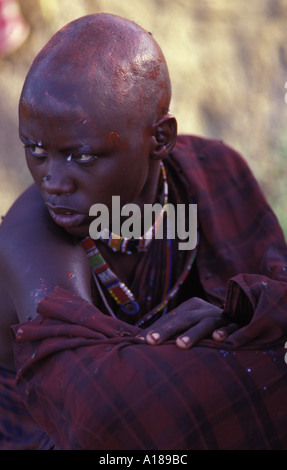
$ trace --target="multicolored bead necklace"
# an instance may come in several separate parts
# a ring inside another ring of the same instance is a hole
[[[112,270],[111,270],[96,246],[94,242],[90,237],[87,237],[81,241],[80,244],[86,252],[95,282],[99,278],[102,283],[107,289],[112,297],[125,313],[132,315],[138,313],[139,307],[132,293],[123,282],[121,282]]]
[[[117,318],[115,314],[109,305],[101,288],[99,281],[104,285],[114,300],[125,314],[132,315],[136,315],[139,311],[139,306],[132,292],[128,288],[116,275],[110,268],[99,251],[91,237],[87,237],[80,241],[80,244],[86,252],[92,271],[94,279],[107,309],[111,316]],[[187,277],[197,253],[198,239],[196,248],[191,252],[185,268],[182,274],[173,287],[170,289],[172,273],[172,240],[168,237],[169,229],[169,219],[167,214],[167,265],[165,285],[162,301],[151,311],[146,314],[135,325],[142,326],[156,316],[163,313],[169,302],[175,295],[184,281]],[[131,253],[137,251],[144,251],[152,239],[150,230],[152,230],[153,236],[156,232],[157,227],[161,222],[165,210],[162,210],[155,224],[145,235],[138,239],[126,239],[111,233],[108,239],[102,239],[115,251],[121,251],[127,253]],[[164,200],[163,209],[168,201],[168,188],[165,170],[162,164],[162,169],[164,188]]]
[[[139,307],[132,293],[123,282],[122,283],[109,267],[95,245],[94,241],[89,237],[85,237],[80,243],[83,248],[86,252],[92,271],[94,279],[110,315],[117,318],[107,302],[99,284],[98,279],[103,283],[112,297],[121,308],[123,312],[129,315],[133,315],[139,313]],[[143,326],[145,322],[149,321],[154,317],[162,313],[167,305],[176,294],[188,275],[197,253],[198,242],[196,248],[191,253],[182,274],[171,290],[170,290],[163,296],[163,300],[151,311],[142,317],[136,324],[136,326]]]

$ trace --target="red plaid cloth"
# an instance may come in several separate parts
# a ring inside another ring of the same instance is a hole
[[[18,386],[25,404],[34,418],[61,449],[131,450],[136,449],[184,450],[189,449],[287,449],[287,406],[286,402],[287,366],[284,360],[284,345],[287,338],[287,250],[283,235],[276,219],[248,168],[240,156],[222,143],[193,137],[180,137],[170,160],[190,187],[190,192],[198,205],[200,237],[197,265],[202,285],[210,301],[218,305],[225,304],[225,311],[245,326],[229,337],[228,342],[219,344],[211,340],[205,340],[191,350],[179,350],[172,341],[154,348],[141,343],[135,337],[139,329],[104,315],[95,307],[78,297],[60,289],[54,291],[39,304],[38,315],[34,320],[13,327]]]
[[[6,370],[0,369],[0,413],[1,417],[0,422],[0,450],[49,450],[53,444],[43,430],[34,422],[26,408],[22,402],[18,392],[15,387],[15,373]]]
[[[62,290],[57,290],[39,305],[40,316],[30,323],[15,328],[19,388],[28,409],[60,449],[132,450],[137,449],[167,450],[204,449],[287,449],[287,407],[286,402],[287,366],[284,361],[284,343],[259,349],[249,348],[235,349],[228,345],[217,345],[213,341],[207,340],[190,350],[179,350],[172,341],[165,345],[154,347],[139,343],[134,336],[141,330],[103,315],[99,310],[82,299]]]

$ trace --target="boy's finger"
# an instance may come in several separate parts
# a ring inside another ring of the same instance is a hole
[[[239,329],[240,327],[239,325],[235,323],[232,323],[227,326],[216,330],[212,333],[212,338],[217,341],[223,341],[231,334]]]

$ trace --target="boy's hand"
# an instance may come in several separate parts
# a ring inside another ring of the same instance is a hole
[[[174,310],[165,315],[148,328],[143,331],[140,336],[143,340],[144,338],[149,345],[158,345],[169,339],[173,338],[177,335],[176,343],[178,347],[185,349],[192,347],[202,339],[210,337],[217,341],[224,341],[230,334],[238,329],[239,325],[230,322],[222,316],[223,310],[199,298],[192,298],[179,306]]]

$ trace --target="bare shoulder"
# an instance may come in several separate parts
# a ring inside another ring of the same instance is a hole
[[[37,188],[33,185],[24,192],[14,204],[4,218],[0,228],[0,281],[4,290],[12,300],[19,319],[24,320],[35,315],[38,302],[57,285],[69,289],[91,302],[90,285],[91,274],[86,257],[82,249],[74,239],[52,221],[43,203]]]

